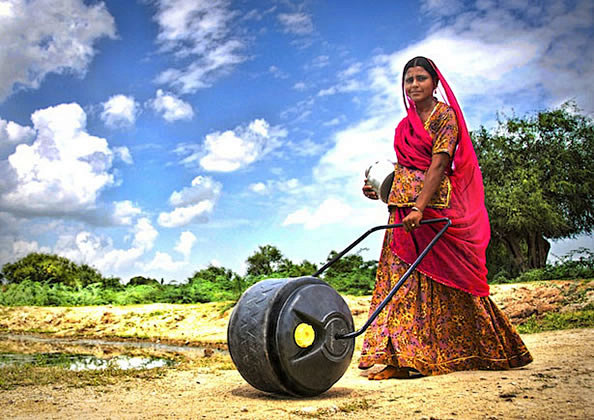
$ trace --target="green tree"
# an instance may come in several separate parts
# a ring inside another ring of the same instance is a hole
[[[58,283],[73,287],[83,287],[91,284],[98,283],[104,285],[114,285],[120,282],[118,278],[104,278],[96,269],[85,264],[79,265],[66,258],[54,254],[36,253],[31,253],[23,258],[12,263],[6,263],[2,268],[2,275],[8,283],[20,283],[26,280],[41,283],[57,284]]]
[[[131,286],[146,285],[160,286],[160,282],[155,279],[141,276],[136,276],[131,278],[127,284],[127,286]]]
[[[247,288],[247,284],[242,277],[238,275],[231,270],[224,267],[210,265],[206,268],[196,272],[188,280],[188,284],[190,288],[202,290],[204,294],[212,296],[212,300],[218,300],[224,298],[238,298],[241,294]]]
[[[518,272],[545,266],[550,246],[549,240],[572,237],[582,233],[591,233],[594,225],[594,127],[592,119],[581,114],[575,103],[569,102],[556,109],[540,112],[535,115],[522,118],[512,117],[501,119],[494,130],[488,131],[483,127],[472,135],[485,182],[485,200],[491,223],[492,233],[492,244],[489,251],[493,256],[503,244],[512,258],[513,268]]]
[[[340,292],[358,295],[371,293],[375,282],[375,277],[377,269],[377,261],[365,261],[360,254],[365,249],[361,249],[356,253],[343,256],[324,271],[322,278]],[[327,262],[332,260],[338,253],[335,251],[331,251],[327,258]]]
[[[277,247],[270,245],[266,245],[262,246],[259,246],[259,249],[246,259],[247,266],[246,273],[251,276],[270,275],[279,271],[281,267],[288,265],[282,253]]]

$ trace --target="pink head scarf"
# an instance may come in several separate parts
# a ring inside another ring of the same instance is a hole
[[[484,193],[481,173],[464,117],[455,96],[442,74],[432,61],[428,60],[436,72],[445,93],[446,101],[455,113],[458,125],[458,142],[450,170],[448,174],[452,185],[450,207],[446,209],[436,209],[427,207],[424,212],[424,219],[447,217],[453,222],[451,226],[418,266],[418,270],[436,281],[465,291],[478,296],[487,296],[490,290],[486,280],[487,275],[485,252],[490,239],[490,229],[488,217],[484,202]],[[408,99],[407,116],[398,124],[395,134],[394,145],[398,161],[401,165],[426,171],[431,163],[433,139],[425,129],[412,100],[405,95],[403,87],[403,96]],[[422,226],[408,235],[403,229],[394,229],[394,239],[391,245],[392,250],[404,261],[410,264],[432,239],[441,227],[434,224]],[[400,222],[410,210],[405,209],[396,212],[396,223]]]

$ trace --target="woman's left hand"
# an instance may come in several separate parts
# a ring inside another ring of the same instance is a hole
[[[406,232],[410,232],[415,229],[418,228],[423,217],[422,213],[418,211],[411,211],[402,221],[404,228]]]

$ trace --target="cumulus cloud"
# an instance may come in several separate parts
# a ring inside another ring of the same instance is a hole
[[[135,217],[141,214],[142,210],[134,205],[130,200],[125,200],[123,201],[115,202],[114,207],[113,216],[117,224],[130,225]]]
[[[127,146],[123,146],[121,147],[114,147],[113,150],[114,154],[125,163],[128,164],[133,164],[134,162],[131,154]]]
[[[96,52],[93,46],[98,40],[104,37],[114,38],[116,33],[115,22],[102,1],[87,6],[82,0],[27,0],[1,1],[0,23],[2,41],[0,47],[0,102],[18,88],[38,88],[48,73],[62,74],[67,72],[83,76]]]
[[[71,234],[61,235],[55,245],[53,252],[77,262],[92,265],[104,274],[117,272],[137,264],[140,258],[153,248],[158,232],[152,225],[149,219],[143,217],[138,220],[132,229],[132,242],[130,248],[118,248],[114,246],[112,238],[108,236],[100,235],[84,230]]]
[[[254,183],[249,185],[249,190],[258,194],[264,194],[266,193],[268,189],[266,185],[262,182],[257,182],[259,183]]]
[[[115,128],[121,128],[133,126],[140,109],[138,104],[133,97],[119,94],[111,97],[107,101],[102,104],[103,110],[101,114],[101,118],[108,127]]]
[[[313,24],[311,16],[304,13],[299,12],[295,13],[281,13],[277,16],[279,21],[283,27],[285,32],[297,35],[307,35],[313,32]]]
[[[193,118],[194,114],[194,110],[190,104],[169,93],[164,92],[160,88],[156,93],[156,97],[149,103],[152,109],[164,118],[166,121],[171,122],[178,120],[189,120]]]
[[[308,206],[303,207],[289,214],[283,222],[283,226],[298,224],[303,225],[305,229],[312,230],[324,225],[342,223],[350,218],[353,211],[350,206],[339,199],[331,197],[324,200],[316,209]]]
[[[216,78],[227,73],[237,64],[246,59],[241,53],[244,47],[243,41],[233,37],[232,23],[236,15],[230,8],[230,0],[159,0],[155,2],[157,9],[155,18],[160,30],[157,39],[161,46],[163,52],[172,53],[179,58],[184,58],[185,66],[166,69],[156,79],[157,83],[164,84],[174,87],[181,93],[192,93],[202,88],[209,87]]]
[[[197,239],[193,233],[189,231],[185,231],[181,233],[177,243],[174,249],[180,253],[186,258],[188,258],[195,243]]]
[[[30,127],[23,126],[11,121],[6,121],[0,118],[0,159],[5,159],[8,155],[13,153],[17,145],[23,143],[29,143],[35,138],[35,130]]]
[[[248,165],[263,157],[281,145],[281,138],[286,137],[287,131],[277,126],[271,126],[264,119],[256,119],[246,127],[241,126],[233,130],[211,133],[206,136],[204,147],[206,154],[199,161],[201,167],[207,171],[232,172]]]
[[[20,143],[6,161],[0,161],[0,169],[10,176],[8,181],[0,182],[0,208],[21,215],[52,215],[56,216],[84,212],[93,208],[101,191],[114,183],[114,176],[110,171],[112,166],[113,154],[105,139],[93,136],[86,132],[86,114],[77,103],[59,105],[36,111],[31,118],[37,135],[31,145]]]
[[[158,218],[158,223],[164,227],[178,227],[187,225],[191,223],[203,223],[207,221],[207,217],[212,211],[220,195],[222,185],[209,177],[197,176],[192,182],[190,187],[186,187],[179,191],[174,191],[171,195],[169,201],[170,205],[176,208],[170,212],[161,212]]]
[[[149,271],[161,270],[171,272],[178,270],[189,263],[186,261],[174,261],[172,257],[167,253],[157,251],[153,259],[149,263],[141,265],[144,270]]]
[[[568,99],[575,99],[590,112],[594,109],[594,96],[589,88],[582,88],[594,84],[594,75],[591,64],[594,60],[592,22],[594,4],[587,0],[572,2],[552,0],[537,4],[487,0],[464,6],[464,13],[455,14],[460,2],[454,1],[446,7],[439,7],[444,0],[431,0],[424,3],[425,10],[435,18],[431,36],[402,53],[423,52],[434,57],[441,69],[442,64],[455,83],[456,90],[467,96],[488,94],[497,101],[492,105],[501,107],[508,101],[518,102],[525,96],[543,96],[547,103],[542,105],[556,105]],[[571,82],[580,79],[580,85]]]
[[[494,119],[497,111],[508,110],[511,103],[517,109],[527,102],[531,106],[524,111],[533,111],[539,97],[542,102],[541,107],[555,105],[573,97],[588,111],[594,108],[592,90],[594,74],[585,64],[594,53],[586,44],[594,41],[592,34],[584,35],[584,28],[591,24],[585,16],[591,16],[594,8],[591,2],[578,2],[574,5],[554,1],[545,3],[536,12],[528,3],[485,1],[475,7],[465,7],[465,14],[446,16],[438,13],[445,0],[433,0],[424,3],[426,11],[434,11],[433,27],[428,36],[420,41],[394,53],[375,56],[365,70],[354,68],[344,74],[361,74],[360,85],[369,89],[370,98],[360,120],[334,133],[332,138],[333,144],[322,156],[314,168],[313,175],[318,196],[343,191],[354,198],[359,196],[364,170],[369,164],[381,158],[395,159],[392,144],[395,126],[404,114],[400,86],[402,68],[409,59],[417,55],[432,57],[452,87],[463,107],[470,129],[477,129],[479,125]],[[324,94],[337,93],[337,90],[327,90]],[[578,84],[567,81],[580,80]]]

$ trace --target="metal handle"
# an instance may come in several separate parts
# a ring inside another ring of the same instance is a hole
[[[438,218],[436,219],[421,220],[420,224],[428,224],[440,222],[446,222],[444,226],[421,253],[382,302],[378,306],[374,312],[363,326],[358,330],[350,333],[337,335],[335,339],[347,339],[354,338],[362,334],[371,324],[416,268],[429,251],[441,237],[452,223],[449,218]],[[320,274],[358,244],[370,234],[378,230],[402,227],[403,223],[382,225],[371,228],[316,272],[312,275],[316,278]]]

